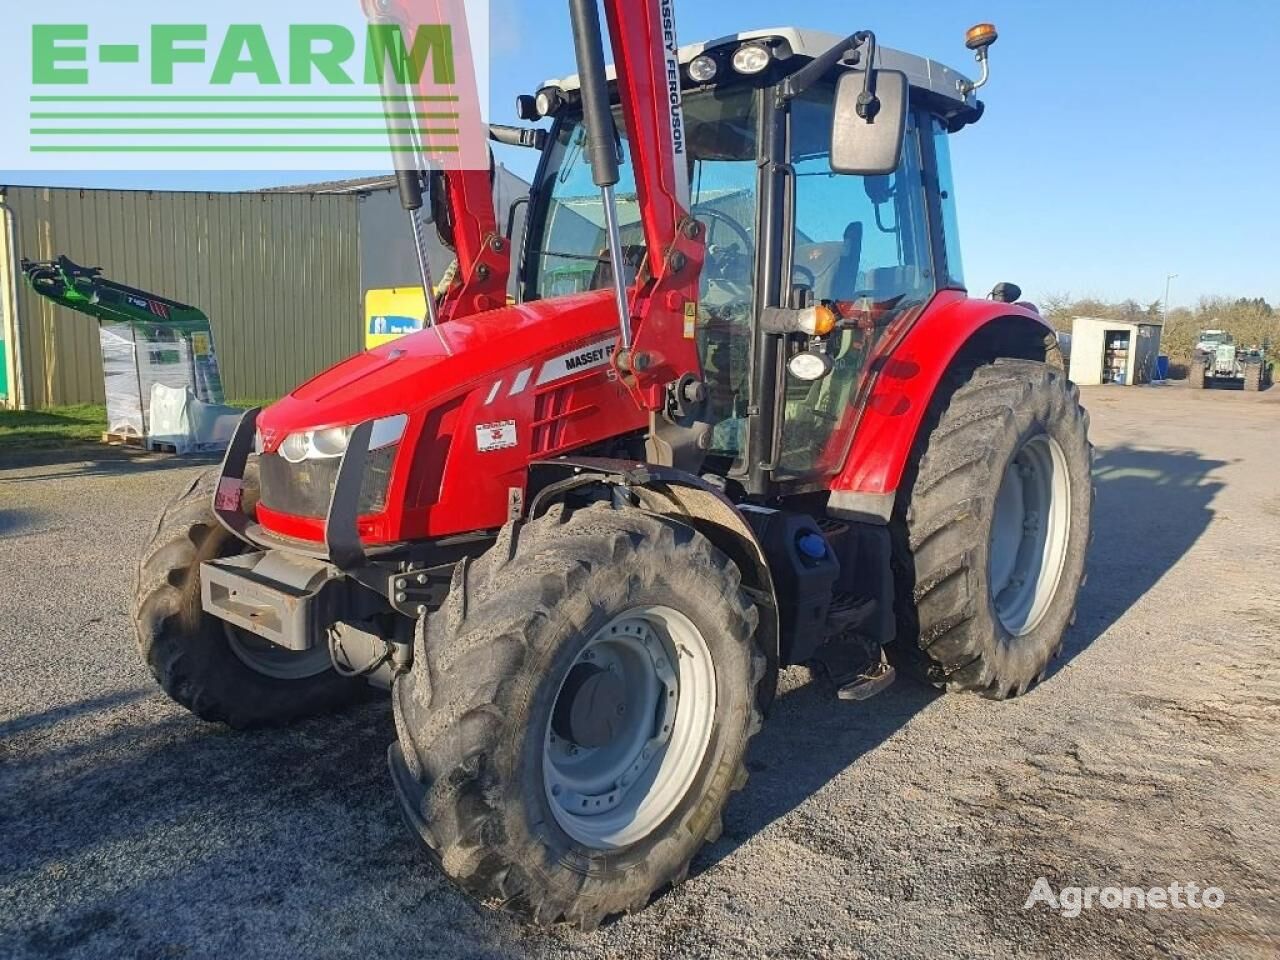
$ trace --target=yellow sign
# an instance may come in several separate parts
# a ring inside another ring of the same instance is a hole
[[[684,311],[684,338],[689,340],[696,339],[697,315],[697,305],[695,301],[690,301],[685,304]]]
[[[365,349],[370,350],[424,328],[427,310],[426,301],[421,287],[369,290],[366,296],[365,313]]]

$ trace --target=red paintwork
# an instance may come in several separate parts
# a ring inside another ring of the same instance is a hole
[[[554,390],[536,389],[542,363],[574,348],[616,339],[617,318],[607,291],[476,313],[505,295],[509,250],[495,249],[496,225],[487,177],[468,170],[447,175],[462,281],[447,293],[440,325],[352,359],[310,381],[262,414],[258,423],[269,453],[292,431],[350,424],[406,413],[411,417],[399,458],[393,470],[385,515],[360,520],[360,534],[370,543],[402,541],[499,527],[507,521],[513,492],[524,498],[528,462],[640,429],[648,422],[644,411],[664,408],[667,384],[686,374],[702,375],[692,319],[704,255],[701,227],[689,220],[687,174],[682,130],[676,151],[668,90],[666,50],[676,50],[674,23],[663,22],[656,4],[607,0],[606,11],[649,258],[629,297],[635,332],[632,360],[622,374],[614,352],[609,364],[557,381]],[[314,518],[295,518],[260,509],[259,522],[277,534],[322,541],[323,525]],[[517,446],[480,453],[480,427],[515,422]],[[390,8],[379,4],[379,14],[412,23],[401,7],[408,0],[394,0]],[[508,395],[512,382],[527,368],[533,381],[515,396]],[[504,384],[489,403],[496,381]]]
[[[944,291],[937,294],[915,322],[902,335],[896,346],[886,338],[887,356],[873,383],[854,430],[853,442],[840,472],[831,482],[831,490],[887,495],[896,492],[925,411],[942,377],[964,344],[986,324],[1004,317],[1018,317],[1042,327],[1047,335],[1053,332],[1049,324],[1035,312],[1009,304],[968,298],[957,291]]]
[[[440,308],[440,320],[445,321],[491,310],[506,303],[511,264],[510,243],[500,235],[494,208],[492,180],[488,171],[446,171],[445,176],[454,223],[454,237],[459,268],[457,279],[445,293]]]
[[[274,453],[289,432],[345,425],[407,413],[410,419],[399,456],[393,470],[386,514],[360,519],[360,534],[369,543],[396,542],[497,528],[507,522],[510,491],[524,495],[528,463],[643,428],[648,422],[608,364],[570,374],[547,385],[536,384],[544,362],[586,346],[613,341],[616,327],[611,295],[602,291],[508,307],[425,330],[352,358],[312,380],[260,414],[259,426],[267,453]],[[277,534],[313,541],[323,541],[323,520],[282,515],[259,507],[258,521]],[[517,446],[508,449],[479,452],[477,427],[515,421]],[[521,371],[530,371],[524,389],[511,396]],[[488,403],[496,382],[503,385]]]
[[[661,411],[666,403],[666,385],[690,373],[701,379],[701,365],[692,325],[685,326],[685,307],[696,304],[705,249],[700,226],[689,220],[688,175],[683,130],[679,132],[680,151],[673,147],[673,124],[668,83],[666,51],[678,49],[674,23],[662,19],[658,3],[632,0],[606,0],[604,5],[618,79],[617,87],[628,133],[627,140],[644,227],[648,261],[630,295],[630,311],[635,320],[632,356],[636,359],[625,381],[632,389],[637,402],[648,410]],[[672,265],[676,254],[686,262],[679,271]]]
[[[656,3],[607,0],[605,4],[649,258],[629,296],[636,329],[632,362],[621,372],[618,358],[538,386],[544,363],[578,348],[616,343],[617,318],[610,290],[479,312],[505,294],[509,251],[493,247],[496,228],[487,173],[452,173],[448,179],[462,278],[446,298],[448,322],[347,361],[314,379],[260,415],[259,424],[269,453],[292,431],[346,425],[407,413],[410,421],[391,478],[386,514],[360,518],[359,533],[368,544],[397,542],[498,528],[508,520],[513,506],[523,502],[529,463],[645,428],[649,412],[663,409],[666,385],[686,374],[701,376],[700,358],[686,308],[696,303],[704,249],[701,232],[688,221],[685,156],[674,148],[664,51],[676,45],[673,24],[663,22]],[[911,311],[887,330],[855,402],[820,458],[833,475],[832,490],[890,494],[896,490],[928,402],[956,353],[983,324],[1013,315],[1051,330],[1037,314],[1020,308],[942,292],[922,310]],[[286,516],[260,506],[258,520],[277,534],[322,542],[323,519]],[[505,423],[515,424],[515,446],[481,452],[481,437],[498,437]]]

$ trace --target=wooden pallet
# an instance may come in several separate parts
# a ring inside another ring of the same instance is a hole
[[[140,449],[147,449],[147,443],[144,437],[132,434],[124,434],[105,432],[102,436],[102,443],[110,445],[134,447]]]
[[[102,442],[109,445],[126,447],[150,452],[175,455],[180,452],[175,444],[150,438],[146,438],[131,434],[120,434],[107,432],[102,435]],[[185,452],[190,455],[211,455],[225,452],[226,444],[201,444]]]

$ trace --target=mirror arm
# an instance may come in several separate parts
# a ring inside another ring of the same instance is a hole
[[[519,127],[499,124],[491,124],[489,128],[489,139],[500,144],[534,149],[540,152],[545,148],[548,132],[538,128]]]
[[[784,80],[780,87],[778,96],[779,104],[783,105],[802,94],[820,80],[831,68],[851,54],[857,52],[864,43],[868,43],[870,52],[867,62],[867,71],[869,76],[874,66],[875,42],[874,32],[868,31],[859,31],[841,41]]]
[[[876,39],[873,33],[866,30],[863,34],[865,40],[867,52],[867,60],[864,72],[864,89],[858,100],[857,107],[857,113],[864,121],[871,122],[879,111],[880,103],[872,88],[876,48]]]

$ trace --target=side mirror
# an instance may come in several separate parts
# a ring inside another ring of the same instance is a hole
[[[864,73],[850,71],[843,74],[837,82],[834,105],[831,154],[831,166],[834,173],[867,176],[882,176],[895,172],[899,165],[905,137],[909,87],[906,75],[901,72],[881,69],[872,71],[869,88]],[[871,102],[863,95],[871,93]]]

